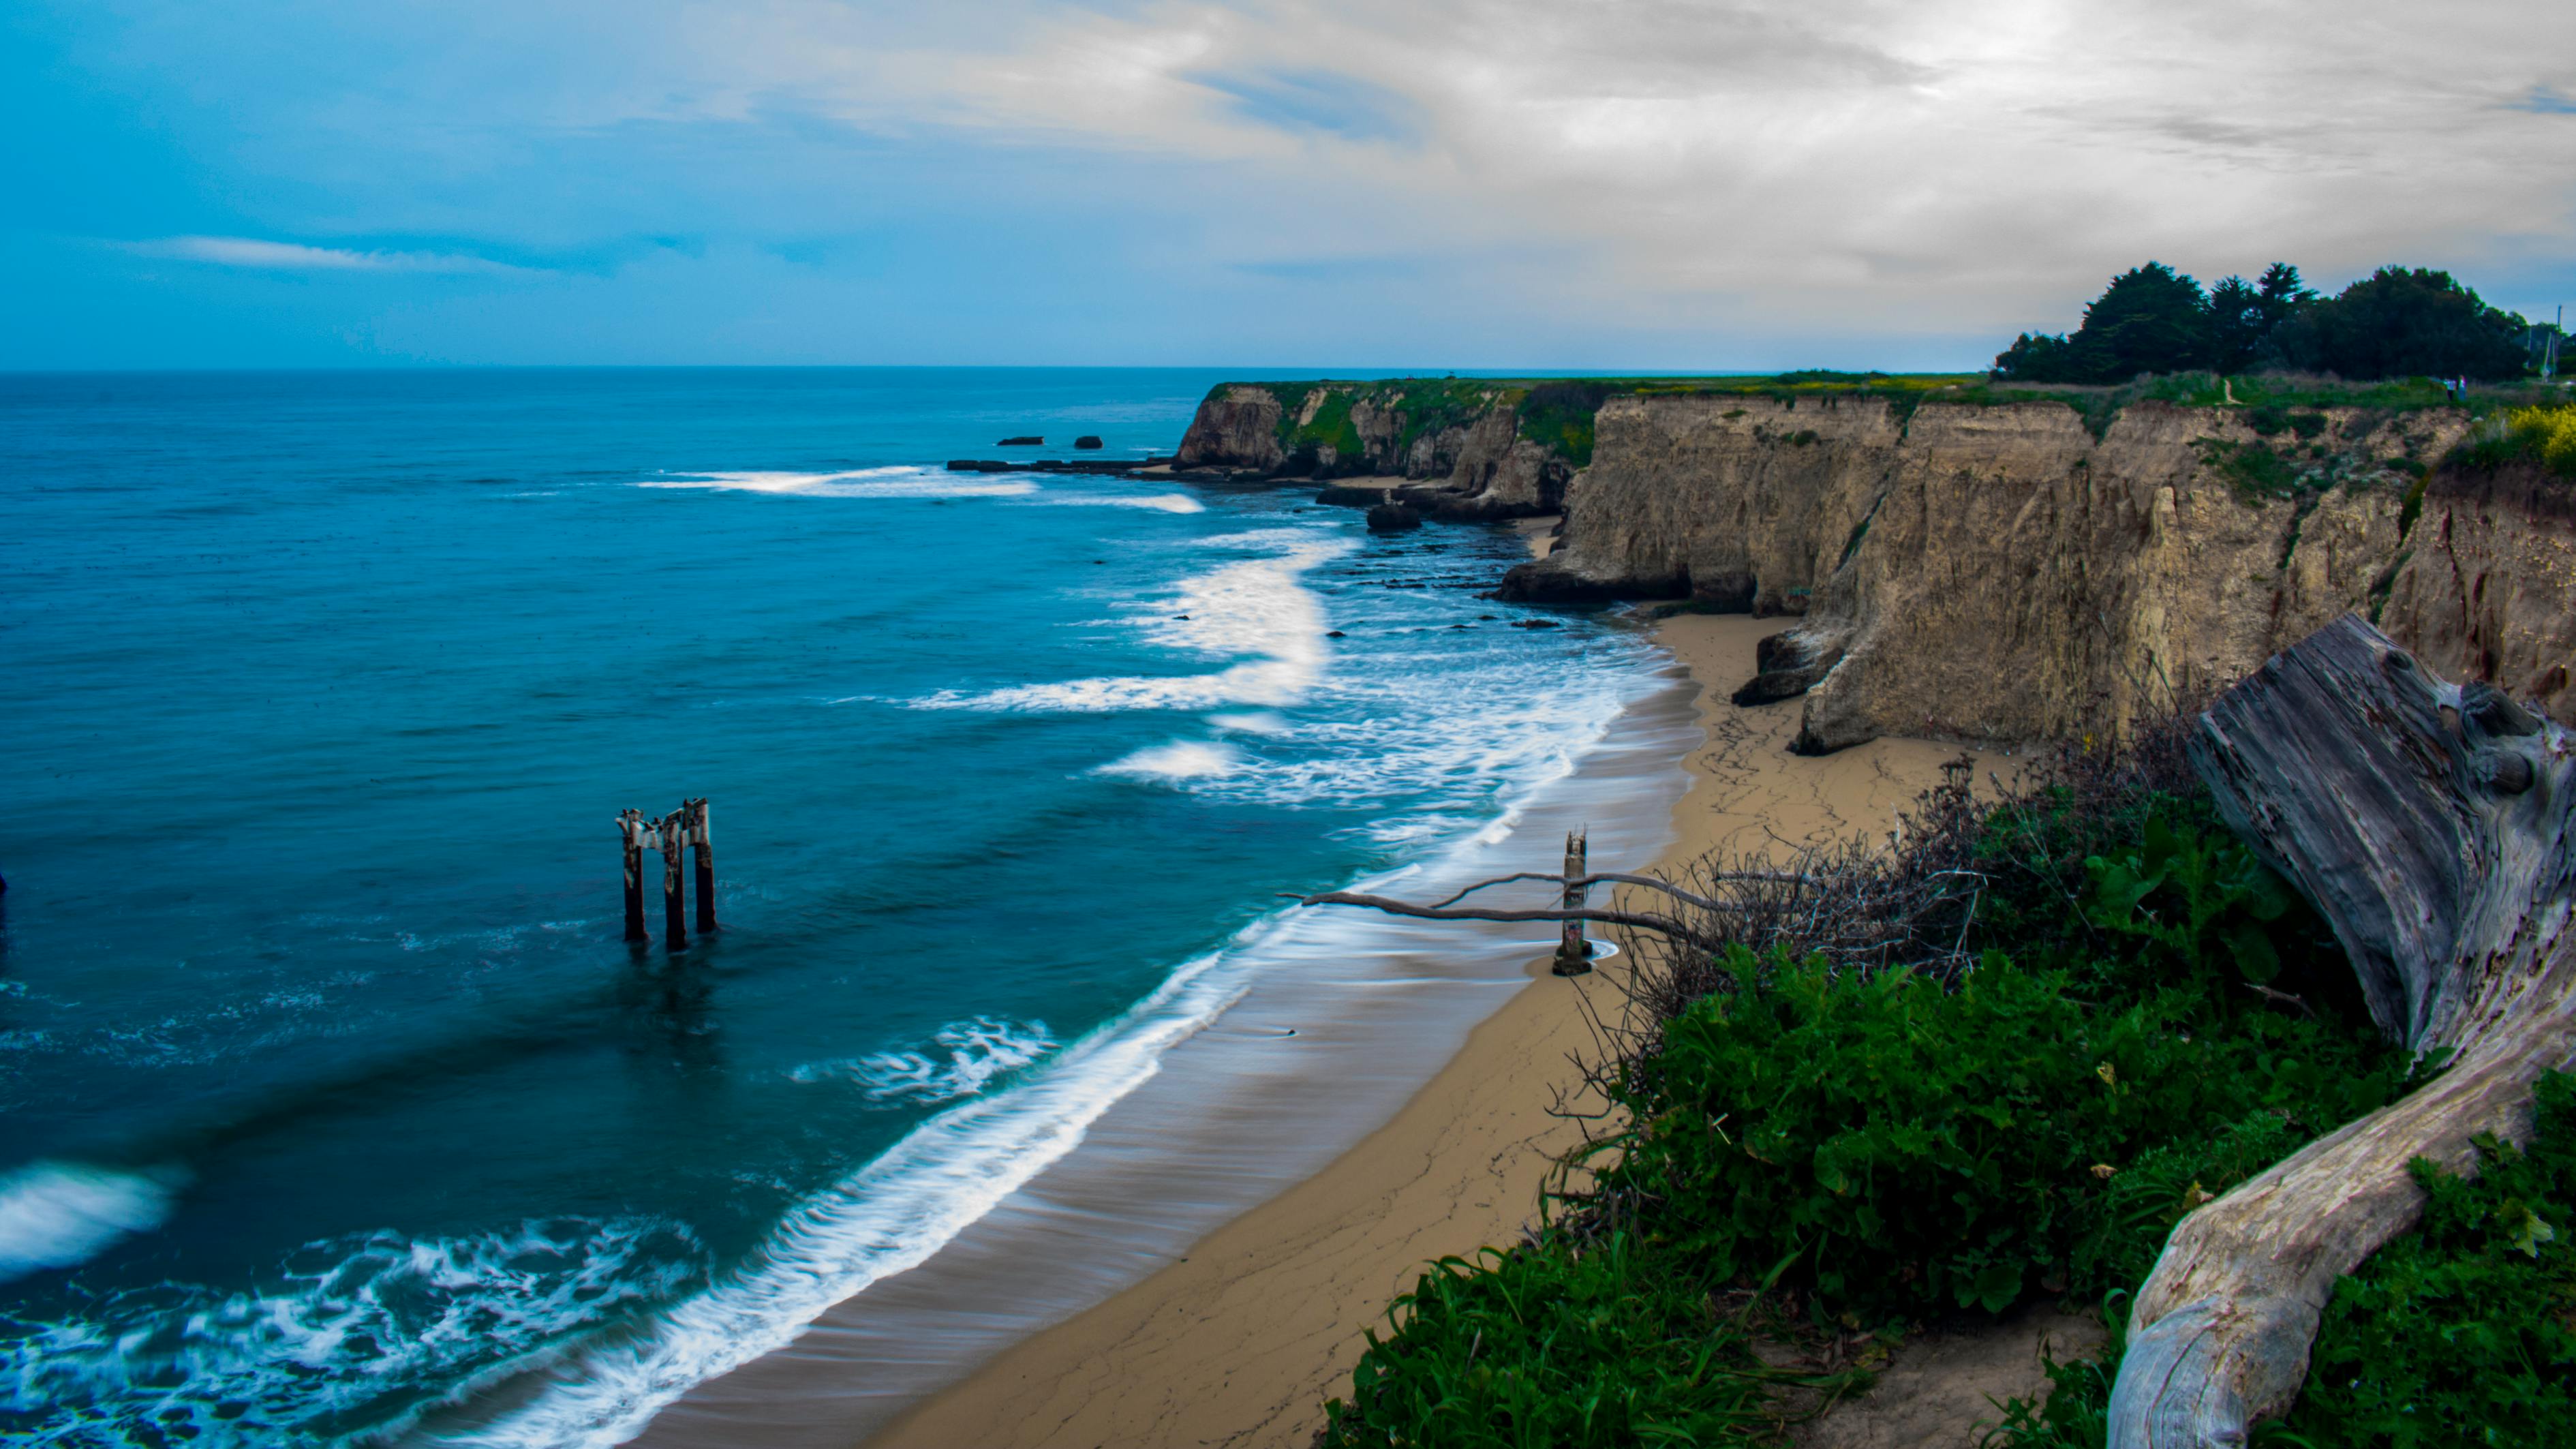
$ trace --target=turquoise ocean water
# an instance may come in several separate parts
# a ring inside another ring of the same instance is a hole
[[[96,1445],[466,1438],[506,1444],[601,1442],[946,1242],[1082,1142],[1086,1126],[1261,977],[1279,893],[1403,873],[1472,837],[1579,764],[1660,668],[1636,636],[1579,616],[1541,632],[1478,594],[1522,549],[1507,529],[1446,528],[1381,540],[1307,493],[939,469],[1010,434],[1103,434],[1111,456],[1169,452],[1214,374],[1176,371],[792,370],[0,377],[0,671],[7,693],[0,941],[0,1432],[16,1442]],[[724,930],[677,957],[620,940],[615,810],[666,811],[685,795],[711,797]],[[654,1371],[602,1402],[576,1391],[610,1349],[650,1356]]]

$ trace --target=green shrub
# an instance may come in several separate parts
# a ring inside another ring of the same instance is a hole
[[[1575,468],[1589,467],[1593,454],[1596,415],[1603,402],[1621,390],[1606,382],[1585,380],[1543,383],[1532,386],[1521,403],[1517,421],[1518,435],[1553,449]]]
[[[1773,1385],[1791,1376],[1770,1372],[1751,1356],[1742,1326],[1720,1315],[1701,1277],[1615,1233],[1591,1251],[1577,1255],[1556,1246],[1487,1250],[1474,1262],[1444,1258],[1388,1311],[1395,1332],[1384,1341],[1372,1331],[1348,1399],[1330,1402],[1324,1446],[1563,1446],[1695,1445],[1756,1439],[1774,1420],[1764,1409]]]
[[[2301,1397],[2284,1422],[2256,1427],[2254,1442],[2306,1449],[2435,1449],[2453,1445],[2576,1446],[2576,1235],[2566,1231],[2576,1219],[2576,1077],[2553,1073],[2537,1083],[2534,1135],[2526,1153],[2483,1139],[2481,1173],[2466,1180],[2420,1162],[2414,1168],[2430,1199],[2421,1228],[2387,1245],[2339,1283],[2324,1316]],[[2100,1359],[2049,1364],[2052,1392],[2043,1405],[2015,1399],[1988,1443],[1996,1449],[2102,1449],[2109,1393],[2121,1356],[2125,1310],[2106,1313],[2115,1337]]]
[[[1751,1356],[1752,1335],[1878,1332],[1964,1307],[1992,1310],[2041,1292],[2118,1308],[2183,1215],[2316,1135],[2390,1100],[2408,1085],[2405,1058],[2369,1030],[2344,966],[2316,919],[2219,826],[2168,729],[2121,756],[2070,749],[2047,790],[1908,831],[1908,856],[1979,876],[1978,909],[1965,924],[1982,963],[1951,983],[1908,969],[1828,971],[1822,959],[1734,948],[1689,965],[1701,995],[1652,996],[1673,1013],[1601,1069],[1615,1123],[1585,1158],[1596,1170],[1523,1247],[1435,1264],[1371,1339],[1346,1398],[1331,1405],[1325,1443],[1336,1446],[1712,1443],[1774,1438],[1792,1379]],[[2054,1366],[2061,1389],[2045,1408],[2014,1405],[2016,1443],[2095,1444],[2113,1358]],[[2309,993],[2295,1011],[2253,988]],[[1825,1395],[1855,1379],[1806,1381]],[[2345,997],[2319,989],[2340,972]]]
[[[1975,1305],[1998,1312],[2045,1279],[2085,1297],[2128,1284],[2095,1271],[2128,1258],[2104,1239],[2123,1223],[2106,1189],[2168,1142],[2235,1133],[2250,1108],[2301,1124],[2294,1141],[2384,1103],[2404,1080],[2395,1058],[2359,1032],[2285,1015],[2247,1014],[2229,1030],[2207,991],[2174,986],[2107,1009],[2069,992],[2069,973],[2029,973],[1994,953],[1955,991],[1906,971],[1871,980],[1831,976],[1819,963],[1761,962],[1738,951],[1738,991],[1708,998],[1666,1027],[1661,1053],[1637,1071],[1623,1094],[1636,1127],[1612,1139],[1619,1160],[1601,1173],[1602,1191],[1658,1204],[1651,1236],[1701,1260],[1720,1282],[1758,1274],[1796,1253],[1781,1281],[1876,1321]]]
[[[2198,443],[2204,462],[2249,499],[2296,497],[2302,490],[2301,470],[2267,442],[2240,443],[2217,439],[2203,439]]]
[[[2527,1153],[2484,1137],[2478,1176],[2465,1180],[2419,1160],[2413,1170],[2430,1197],[2421,1229],[2384,1247],[2339,1284],[2316,1343],[2308,1385],[2278,1438],[2307,1445],[2405,1449],[2443,1445],[2576,1446],[2576,1077],[2553,1073],[2538,1085],[2534,1136]]]
[[[2558,476],[2576,478],[2576,404],[2514,408],[2487,421],[2460,447],[2459,458],[2468,465],[2490,470],[2512,462],[2527,460]]]

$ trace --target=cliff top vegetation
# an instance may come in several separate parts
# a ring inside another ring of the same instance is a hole
[[[2233,275],[2207,288],[2163,263],[2152,261],[2114,277],[2072,334],[2023,333],[1995,361],[1996,378],[2028,382],[2108,384],[2147,374],[2211,371],[2222,374],[2286,371],[2369,379],[2427,376],[2497,382],[2533,376],[2554,329],[2491,306],[2445,271],[2385,266],[2329,299],[2305,285],[2296,267],[2276,261],[2253,282]]]

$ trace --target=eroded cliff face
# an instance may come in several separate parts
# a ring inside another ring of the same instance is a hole
[[[1575,469],[1555,450],[1519,435],[1519,387],[1448,382],[1322,383],[1282,386],[1224,384],[1202,403],[1176,454],[1174,467],[1186,471],[1221,471],[1230,477],[1326,479],[1363,474],[1406,479],[1397,496],[1434,517],[1464,520],[1533,516],[1558,511]]]
[[[2482,679],[2519,698],[2537,701],[2561,722],[2576,720],[2576,697],[2570,694],[2570,660],[2576,648],[2576,525],[2576,501],[2568,484],[2526,468],[2495,475],[2436,474],[2403,546],[2380,620],[2382,627],[2455,677]]]
[[[1271,390],[1255,386],[1231,385],[1219,388],[1202,401],[1175,454],[1175,467],[1186,469],[1226,468],[1270,472],[1280,467],[1286,456],[1279,434],[1285,407]]]
[[[2324,411],[2310,436],[2272,441],[2307,478],[2273,497],[2228,459],[2260,442],[2238,410],[2131,404],[2097,440],[2074,410],[2057,403],[1974,406],[1927,403],[1903,417],[1883,398],[1778,399],[1684,395],[1612,398],[1598,413],[1592,466],[1569,495],[1564,543],[1552,558],[1513,570],[1504,592],[1524,600],[1673,596],[1799,619],[1748,686],[1746,702],[1804,697],[1800,748],[1827,751],[1887,733],[2020,742],[2108,726],[2227,683],[2344,610],[2375,611],[2392,634],[2450,677],[2488,679],[2557,710],[2569,701],[2565,660],[2576,633],[2576,528],[2533,504],[2546,490],[2420,477],[2468,424],[2462,413]]]

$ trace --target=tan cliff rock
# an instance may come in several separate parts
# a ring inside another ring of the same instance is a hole
[[[1306,477],[1320,480],[1345,475],[1401,476],[1410,482],[1398,492],[1400,500],[1436,517],[1464,520],[1534,516],[1558,511],[1575,469],[1555,450],[1519,435],[1518,403],[1525,391],[1512,385],[1389,382],[1303,384],[1294,411],[1275,388],[1254,384],[1222,384],[1202,403],[1175,456],[1176,470],[1271,478]],[[1417,393],[1438,388],[1441,425],[1415,427],[1413,418],[1431,402]],[[1468,407],[1457,407],[1460,389],[1470,389]]]
[[[2452,677],[2485,680],[2519,698],[2537,701],[2562,723],[2576,717],[2576,697],[2570,696],[2570,658],[2576,655],[2576,613],[2568,605],[2576,595],[2576,486],[2527,468],[2488,475],[2436,474],[2406,541],[2380,621],[2382,628]]]
[[[1268,388],[1231,384],[1214,391],[1200,405],[1175,454],[1174,467],[1181,469],[1225,468],[1270,471],[1282,465],[1286,455],[1278,437],[1278,426],[1284,415],[1283,404]]]
[[[2140,711],[2219,687],[2347,609],[2382,612],[2382,626],[2450,677],[2489,679],[2556,712],[2570,704],[2566,661],[2576,634],[2576,525],[2548,507],[2550,484],[2477,483],[2437,471],[2410,509],[2415,480],[2467,427],[2464,413],[2327,410],[2319,436],[2294,448],[2313,485],[2295,497],[2265,497],[2227,475],[2226,450],[2258,441],[2238,410],[2133,402],[2096,439],[2076,410],[2055,401],[1976,406],[1927,402],[1906,417],[1884,397],[1643,396],[1614,397],[1599,410],[1592,466],[1569,493],[1563,545],[1548,559],[1514,569],[1504,594],[1528,600],[1690,596],[1710,606],[1799,618],[1766,659],[1757,701],[1805,693],[1800,748],[1826,751],[1889,733],[2019,742],[2120,725]]]

